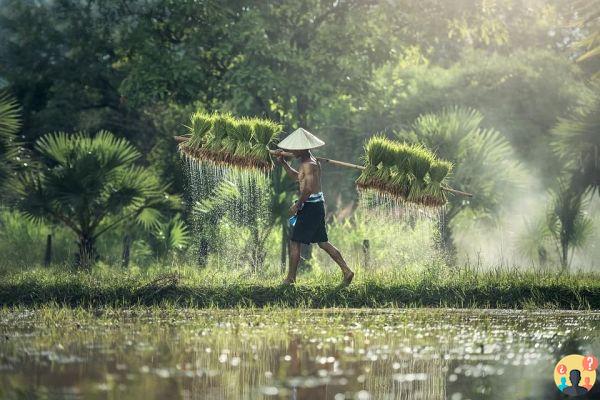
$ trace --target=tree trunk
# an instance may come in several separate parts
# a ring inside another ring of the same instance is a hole
[[[262,267],[260,260],[261,245],[259,235],[258,222],[254,218],[251,231],[252,237],[252,266],[255,274],[258,270],[258,269]]]
[[[568,269],[568,253],[569,249],[568,247],[568,243],[565,239],[561,244],[562,250],[561,264],[563,271],[567,271]]]
[[[130,253],[132,240],[130,235],[129,234],[125,234],[123,238],[122,262],[122,268],[128,268],[130,261]]]
[[[451,229],[449,225],[450,219],[447,214],[445,214],[440,216],[438,227],[439,231],[439,241],[440,249],[442,250],[444,259],[449,266],[452,266],[456,264],[456,256],[457,252],[453,241],[453,237]]]
[[[201,267],[206,267],[209,250],[209,242],[206,238],[202,237],[200,240],[199,244],[198,257],[198,265]]]
[[[97,254],[95,249],[95,245],[94,238],[89,234],[82,234],[79,238],[78,247],[78,251],[75,262],[76,266],[81,269],[90,269],[97,259]]]
[[[45,253],[44,258],[44,265],[45,267],[49,267],[52,261],[52,234],[48,234],[47,236]]]

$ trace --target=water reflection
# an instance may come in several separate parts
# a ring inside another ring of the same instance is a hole
[[[221,311],[144,309],[82,311],[57,309],[0,312],[0,399],[163,399],[168,398],[201,399],[449,399],[555,399],[564,398],[554,386],[552,374],[554,363],[567,353],[600,353],[600,313],[452,310],[238,310]],[[587,398],[599,398],[595,387]]]

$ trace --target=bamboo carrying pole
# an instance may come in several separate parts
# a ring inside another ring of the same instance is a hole
[[[363,166],[345,162],[322,157],[316,157],[317,160],[330,164],[343,167],[352,168],[360,170],[364,170],[366,168]],[[473,197],[473,194],[457,190],[447,187],[441,187],[444,191],[458,195],[469,197]],[[269,152],[274,155],[280,154],[285,157],[295,157],[292,153],[281,151],[273,150],[269,149]],[[187,136],[174,136],[176,142],[180,144],[187,142],[190,138]]]

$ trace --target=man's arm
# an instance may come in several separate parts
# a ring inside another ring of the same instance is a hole
[[[291,167],[290,165],[285,159],[282,155],[278,155],[277,160],[282,165],[289,177],[295,181],[298,181],[298,175],[299,175],[298,171]],[[280,153],[284,151],[278,149],[277,151]]]
[[[298,178],[299,172],[290,166],[290,165],[284,158],[282,161],[282,165],[289,177],[295,181],[298,181]]]

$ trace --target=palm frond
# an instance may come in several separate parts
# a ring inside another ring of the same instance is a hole
[[[560,118],[558,123],[552,130],[553,140],[551,144],[555,153],[559,156],[570,171],[579,186],[578,190],[585,190],[589,189],[593,191],[600,190],[600,96],[596,96],[591,105],[576,111],[568,118]]]
[[[21,126],[21,108],[15,99],[6,91],[0,91],[0,140],[12,140],[14,136],[19,130]]]
[[[454,197],[450,198],[451,208],[450,212],[454,214],[467,205],[471,209],[476,209],[484,215],[491,215],[501,211],[502,207],[519,189],[525,173],[518,161],[510,144],[504,136],[495,130],[481,128],[483,116],[479,111],[470,108],[452,107],[437,113],[431,113],[420,116],[408,129],[395,133],[398,139],[422,144],[435,153],[438,160],[446,160],[453,165],[452,173],[445,176],[444,181],[452,180],[452,185],[455,189],[478,193],[467,201]],[[423,191],[439,193],[437,185],[432,183],[442,176],[446,167],[438,170],[435,161],[429,172],[429,181]]]

